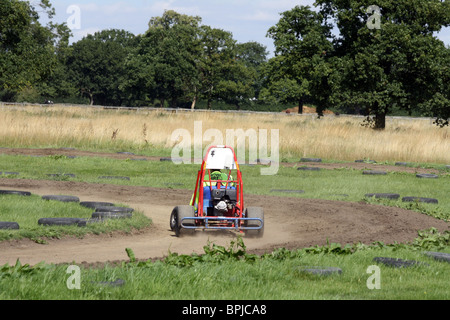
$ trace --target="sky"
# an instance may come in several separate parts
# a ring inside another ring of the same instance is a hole
[[[61,23],[65,21],[72,30],[73,36],[70,42],[76,42],[88,34],[107,29],[124,29],[136,35],[144,33],[147,29],[150,18],[162,15],[165,10],[174,10],[180,13],[195,16],[201,16],[202,24],[221,29],[231,32],[235,40],[240,43],[251,41],[256,41],[266,46],[270,57],[274,52],[273,40],[266,37],[267,30],[278,22],[280,18],[280,13],[291,9],[297,5],[308,5],[312,7],[315,0],[127,0],[49,0],[56,11],[54,21]],[[446,45],[450,47],[450,28],[445,28],[437,35]]]

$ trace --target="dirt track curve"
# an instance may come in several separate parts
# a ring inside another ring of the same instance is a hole
[[[81,239],[71,237],[57,240],[51,240],[45,245],[35,243],[29,240],[11,241],[0,243],[0,264],[13,263],[18,259],[23,263],[35,264],[42,261],[49,263],[84,263],[106,262],[128,259],[124,248],[132,248],[137,259],[159,258],[167,255],[169,251],[184,254],[195,252],[201,253],[208,240],[221,245],[228,245],[234,233],[197,232],[195,236],[176,238],[169,228],[169,215],[174,206],[187,203],[192,195],[190,190],[181,190],[123,186],[65,181],[41,181],[21,179],[0,179],[0,188],[5,189],[29,191],[37,195],[54,194],[65,194],[78,196],[82,201],[105,201],[126,204],[142,212],[153,220],[153,225],[148,229],[132,234],[115,233],[111,235],[89,235]],[[433,227],[441,231],[449,230],[449,223],[418,213],[397,208],[360,203],[268,196],[246,195],[246,206],[263,206],[265,214],[265,233],[262,239],[245,238],[245,243],[249,251],[258,253],[269,252],[276,248],[283,247],[291,249],[324,244],[328,241],[343,244],[361,242],[369,244],[375,241],[387,243],[412,241],[417,235],[417,231]],[[83,152],[72,151],[71,155],[89,155]],[[115,157],[124,156],[108,154]]]

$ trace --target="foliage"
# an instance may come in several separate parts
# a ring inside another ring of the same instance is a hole
[[[14,0],[5,0],[0,3],[0,96],[1,100],[14,100],[16,95],[24,91],[32,92],[32,96],[36,97],[36,93],[32,89],[39,83],[48,79],[52,74],[57,65],[57,59],[54,53],[56,49],[60,49],[66,45],[68,38],[69,30],[63,25],[57,24],[50,22],[46,27],[40,24],[38,11],[29,2]],[[47,14],[50,19],[53,17],[54,11],[49,2],[43,0],[38,2],[42,10]]]
[[[346,111],[353,109],[369,116],[368,122],[376,129],[385,129],[385,116],[394,109],[403,109],[410,113],[418,111],[422,114],[437,117],[436,123],[443,125],[447,123],[449,109],[442,106],[448,103],[449,96],[446,83],[449,77],[448,48],[432,34],[450,23],[449,2],[436,0],[427,1],[413,0],[368,2],[363,0],[341,1],[320,0],[316,2],[324,19],[335,19],[340,33],[334,37],[334,55],[330,59],[334,72],[330,75],[331,91],[330,102]],[[380,23],[378,28],[370,27],[373,12],[368,5],[376,5],[381,9],[376,18]]]
[[[124,94],[120,88],[124,76],[126,72],[125,65],[125,59],[134,43],[134,35],[124,30],[113,30],[106,30],[87,36],[73,45],[70,53],[67,59],[66,67],[75,86],[79,91],[79,93],[88,97],[91,105],[95,103],[103,105],[122,105]]]
[[[180,255],[176,253],[171,253],[164,259],[164,263],[180,267],[186,267],[191,266],[195,263],[220,263],[231,260],[235,260],[247,262],[254,262],[257,256],[246,252],[246,247],[243,241],[242,237],[237,237],[236,240],[232,240],[228,248],[209,242],[204,248],[204,254],[202,255],[195,254],[187,255]]]
[[[265,71],[266,89],[263,96],[273,96],[284,103],[294,101],[299,103],[299,113],[301,113],[303,104],[306,98],[317,105],[319,114],[325,109],[326,95],[324,91],[330,70],[326,57],[332,49],[332,45],[328,38],[330,38],[331,26],[323,22],[323,18],[321,14],[314,11],[308,6],[297,6],[291,10],[283,12],[279,22],[268,30],[268,36],[274,40],[276,57],[270,59]]]
[[[266,48],[257,42],[238,43],[228,31],[202,24],[202,17],[190,16],[167,9],[161,16],[151,17],[146,34],[136,36],[125,30],[103,30],[69,45],[70,31],[65,23],[59,24],[52,21],[55,11],[48,0],[41,0],[36,3],[14,0],[4,0],[0,5],[0,99],[4,101],[42,102],[47,99],[57,102],[83,103],[122,106],[148,106],[219,109],[230,108],[266,111],[271,110],[278,111],[294,105],[313,104],[320,117],[326,108],[342,113],[357,113],[367,115],[364,125],[384,130],[386,114],[400,114],[435,117],[435,125],[443,127],[449,125],[450,81],[450,49],[433,35],[450,24],[449,2],[437,0],[368,1],[364,0],[317,0],[314,9],[308,6],[297,6],[282,13],[278,22],[267,30],[267,35],[275,44],[275,56],[268,60]],[[39,11],[49,16],[50,21],[45,27],[39,23]],[[380,22],[379,28],[371,26],[374,15]],[[333,29],[338,30],[337,35],[331,34]],[[380,8],[379,14],[374,8]]]
[[[7,278],[19,278],[23,276],[36,274],[40,271],[44,270],[48,270],[52,268],[52,266],[44,263],[44,262],[39,263],[33,266],[26,264],[22,265],[18,258],[15,264],[13,265],[6,264],[0,267],[0,280]]]

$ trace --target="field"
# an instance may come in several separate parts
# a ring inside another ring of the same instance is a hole
[[[152,221],[152,225],[141,228],[136,225],[125,231],[99,230],[81,235],[68,232],[66,236],[42,238],[40,234],[20,234],[14,230],[0,231],[1,239],[10,239],[0,243],[0,299],[200,299],[449,299],[448,278],[449,265],[426,256],[423,251],[449,252],[448,225],[450,217],[449,181],[450,161],[449,129],[438,129],[425,120],[393,120],[386,132],[376,132],[360,126],[360,118],[328,118],[317,120],[306,116],[190,113],[177,114],[55,107],[45,108],[26,107],[17,109],[2,109],[0,113],[0,172],[19,172],[19,175],[0,175],[0,189],[31,191],[36,201],[45,194],[64,194],[77,196],[84,201],[108,201],[132,207]],[[193,130],[193,121],[202,121],[203,129],[279,129],[281,166],[275,176],[260,175],[260,165],[242,167],[244,177],[247,206],[258,205],[264,208],[266,219],[265,236],[261,239],[243,238],[245,248],[227,249],[231,242],[236,242],[236,234],[204,232],[193,237],[175,238],[169,227],[169,215],[174,206],[188,203],[199,165],[175,165],[159,158],[169,156],[174,143],[170,138],[172,131],[181,128]],[[398,269],[374,263],[373,258],[382,256],[418,261],[427,265]],[[82,267],[82,290],[68,290],[65,281],[69,276],[66,272],[68,264],[76,264]],[[375,264],[381,268],[382,290],[369,290],[366,284],[368,267]],[[305,274],[300,270],[308,266],[340,267],[343,273],[325,277]],[[438,204],[410,203],[400,200],[406,196],[437,198]],[[366,193],[399,193],[397,201],[366,198]],[[363,170],[386,170],[386,176],[363,176]],[[43,212],[25,205],[21,208],[35,219]],[[299,157],[321,157],[322,163],[300,163]],[[102,180],[101,176],[127,176],[129,180]],[[418,173],[437,174],[439,179],[420,179]],[[283,193],[274,189],[301,189],[304,193]],[[297,170],[304,166],[321,168],[320,172]],[[376,164],[367,162],[354,163],[356,159],[377,160]],[[407,166],[395,166],[395,161],[407,161]],[[70,172],[73,176],[48,176]],[[431,233],[418,233],[433,228]]]
[[[441,129],[433,125],[429,119],[388,119],[386,131],[375,132],[361,126],[362,118],[329,116],[319,120],[313,115],[302,116],[281,114],[247,114],[192,112],[177,113],[154,111],[139,111],[105,110],[99,108],[63,107],[20,107],[2,110],[0,114],[0,146],[54,148],[73,147],[81,150],[100,151],[136,151],[140,154],[162,156],[163,149],[169,155],[172,148],[177,142],[172,140],[172,133],[177,129],[187,129],[194,138],[194,121],[201,121],[201,127],[204,138],[204,146],[210,143],[212,138],[206,136],[207,129],[218,129],[226,138],[226,130],[233,129],[252,130],[273,129],[279,130],[279,138],[280,160],[298,161],[300,157],[315,157],[333,161],[353,161],[359,159],[370,159],[379,161],[445,164],[450,164],[450,127]]]

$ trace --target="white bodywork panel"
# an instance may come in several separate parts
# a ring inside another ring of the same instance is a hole
[[[210,149],[206,161],[206,169],[236,169],[236,164],[234,160],[234,155],[232,149],[226,148],[215,147]]]

